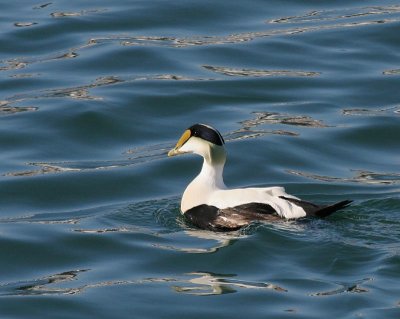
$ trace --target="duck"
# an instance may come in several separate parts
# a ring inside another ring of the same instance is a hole
[[[191,126],[185,130],[174,147],[168,153],[169,157],[185,154],[197,154],[203,158],[203,164],[200,172],[188,185],[182,195],[180,208],[181,212],[191,224],[198,228],[215,231],[230,231],[237,230],[256,222],[273,222],[279,220],[292,220],[310,217],[324,218],[339,210],[347,207],[353,201],[344,200],[328,205],[321,205],[302,200],[295,196],[288,194],[282,186],[263,187],[228,188],[223,181],[223,172],[227,156],[224,139],[220,132],[212,126],[198,123]]]

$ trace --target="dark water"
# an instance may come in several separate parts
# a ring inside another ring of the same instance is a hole
[[[80,1],[1,1],[0,11],[0,318],[301,318],[395,318],[400,316],[400,36],[400,2],[394,1]],[[197,122],[213,124],[225,135],[229,156],[224,178],[229,186],[282,185],[291,193],[319,203],[353,198],[356,202],[347,210],[328,219],[253,226],[238,233],[218,234],[193,229],[179,216],[180,193],[200,169],[201,159],[189,156],[170,159],[165,155],[186,127]]]

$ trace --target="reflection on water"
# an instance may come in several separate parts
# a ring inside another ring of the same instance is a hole
[[[239,122],[245,129],[249,129],[260,125],[269,124],[280,124],[298,126],[304,126],[316,128],[320,128],[329,127],[322,122],[323,121],[313,119],[312,117],[303,115],[298,115],[282,114],[275,112],[253,112],[256,118]]]
[[[72,281],[78,281],[79,277],[78,276],[85,272],[90,271],[90,269],[83,269],[79,270],[73,270],[29,281],[22,282],[8,283],[0,285],[0,296],[16,296],[20,295],[27,296],[67,295],[73,295],[82,293],[85,290],[89,289],[106,287],[118,285],[137,284],[156,282],[169,282],[169,278],[163,279],[149,279],[128,281],[124,280],[118,281],[114,280],[88,284],[78,285],[70,288],[71,284],[68,284],[68,287],[61,287],[64,285]]]
[[[15,70],[21,69],[27,66],[27,63],[25,62],[20,61],[16,60],[12,59],[14,60],[0,61],[0,65],[2,64],[6,66],[0,66],[0,71]]]
[[[245,69],[233,68],[207,65],[202,66],[208,70],[229,76],[257,77],[279,76],[298,77],[308,77],[317,76],[321,74],[319,72],[301,71],[279,70],[267,70]]]
[[[10,75],[10,78],[31,78],[39,76],[39,74],[29,73],[20,73],[16,74]]]
[[[11,283],[0,285],[0,296],[24,295],[25,296],[33,295],[68,294],[73,294],[80,293],[84,287],[73,287],[63,288],[55,286],[62,283],[76,280],[78,275],[81,273],[88,271],[88,269],[82,269],[80,270],[74,270],[52,275],[34,280],[21,282]]]
[[[188,226],[184,223],[178,223],[181,227],[181,228],[185,229],[183,234],[176,234],[164,235],[164,237],[173,238],[175,239],[174,242],[180,242],[174,237],[180,237],[184,235],[182,238],[189,236],[193,238],[199,240],[193,241],[189,241],[194,244],[191,248],[188,244],[181,246],[177,244],[170,245],[160,244],[154,244],[153,246],[158,248],[182,252],[193,254],[201,254],[214,253],[221,249],[232,245],[238,240],[247,236],[241,231],[234,231],[227,233],[216,233],[211,231],[207,231],[199,229],[188,229]],[[183,241],[186,243],[187,240]]]
[[[25,59],[15,59],[0,61],[0,64],[6,64],[6,66],[0,67],[0,71],[16,69],[22,68],[34,63],[40,63],[53,60],[61,56],[67,57],[71,51],[78,56],[78,51],[85,49],[92,48],[105,43],[114,43],[124,46],[141,46],[145,45],[158,46],[168,46],[178,48],[190,46],[234,44],[238,44],[260,38],[274,36],[294,35],[301,33],[333,29],[367,26],[374,24],[391,23],[400,21],[399,15],[400,11],[398,6],[389,6],[387,7],[359,8],[346,9],[349,14],[342,15],[334,10],[330,11],[314,11],[302,16],[285,17],[268,21],[269,24],[282,23],[292,23],[317,22],[320,20],[332,21],[341,20],[345,18],[357,18],[362,21],[356,21],[333,24],[317,24],[314,26],[304,26],[292,28],[278,29],[269,29],[265,31],[250,32],[233,34],[225,36],[214,36],[210,35],[189,37],[183,38],[168,36],[129,36],[114,35],[102,37],[91,38],[86,43],[74,48],[67,49],[66,52],[56,54],[45,57]],[[234,72],[236,76],[250,71],[251,76],[268,76],[272,75],[287,76],[314,76],[320,74],[316,72],[288,71],[264,71],[260,70],[255,73],[251,70],[236,70],[234,69],[227,73]],[[105,9],[95,9],[93,10],[84,10],[77,12],[55,12],[50,15],[55,18],[76,17],[88,14],[105,12]],[[391,18],[376,20],[366,20],[365,18],[376,15],[384,15]],[[30,26],[36,22],[15,22],[22,24],[18,26]],[[317,18],[324,15],[328,17]]]
[[[34,25],[38,25],[37,24],[36,22],[17,22],[13,24],[15,25],[13,26],[20,27],[29,27]]]
[[[334,21],[338,20],[345,19],[361,18],[371,16],[381,15],[383,14],[388,15],[400,13],[400,5],[392,5],[390,6],[381,6],[354,8],[344,8],[328,10],[315,10],[299,16],[293,16],[280,18],[267,21],[267,23],[300,23],[317,22]]]
[[[58,224],[68,224],[75,225],[79,223],[83,220],[91,217],[96,214],[99,208],[95,207],[97,208],[92,208],[74,211],[61,212],[43,213],[35,213],[23,214],[18,217],[2,217],[0,220],[0,224],[7,223],[26,223],[55,225]],[[107,209],[104,206],[103,209]]]
[[[16,59],[4,60],[0,61],[0,67],[0,71],[18,70],[24,68],[28,67],[28,66],[36,63],[40,63],[60,60],[74,58],[79,57],[78,53],[76,53],[74,48],[72,48],[66,52],[59,52],[42,57],[28,57],[21,59]]]
[[[108,10],[106,9],[95,9],[91,10],[84,10],[76,12],[54,12],[50,14],[51,16],[55,18],[74,17],[78,17],[96,13],[100,13],[105,12]]]
[[[49,2],[47,3],[46,3],[34,6],[33,8],[34,10],[43,9],[53,4],[51,3],[53,2]]]
[[[71,287],[70,283],[66,288],[65,283],[79,280],[78,276],[83,273],[91,270],[89,269],[78,269],[64,272],[57,274],[46,276],[42,278],[27,281],[6,283],[0,285],[0,296],[14,296],[18,295],[31,296],[62,295],[70,295],[82,293],[84,290],[89,289],[120,285],[140,285],[157,283],[164,284],[173,284],[171,287],[175,292],[199,296],[221,295],[238,292],[239,289],[249,289],[272,290],[278,292],[288,292],[288,290],[277,285],[269,283],[248,281],[237,279],[237,275],[231,274],[219,274],[208,272],[194,272],[188,273],[183,276],[174,278],[169,277],[163,278],[147,278],[136,280],[116,280],[85,284],[81,284]],[[311,293],[310,296],[331,296],[346,293],[367,293],[369,290],[361,286],[373,279],[367,278],[351,283],[332,283],[339,288],[327,291]]]
[[[361,108],[349,109],[345,109],[341,112],[345,115],[354,116],[375,116],[395,114],[395,115],[400,114],[400,106],[392,106],[394,107],[389,107],[374,109],[367,109]]]
[[[13,114],[21,112],[34,111],[38,110],[38,108],[36,107],[30,106],[20,107],[16,106],[12,106],[7,103],[7,101],[0,101],[0,116],[1,114],[6,115]]]
[[[295,126],[302,126],[316,128],[332,127],[325,124],[321,121],[305,115],[297,115],[283,114],[276,112],[252,112],[256,118],[245,120],[238,123],[242,126],[240,128],[224,135],[225,140],[228,141],[238,140],[250,138],[255,138],[270,134],[275,135],[282,135],[295,137],[299,136],[299,133],[285,130],[271,130],[259,129],[258,126],[277,124]]]
[[[119,228],[112,228],[94,229],[74,229],[75,232],[90,234],[95,234],[110,233],[119,232],[117,233],[126,232],[132,232],[132,229],[130,229],[125,227],[121,227]]]
[[[208,272],[198,272],[188,273],[183,276],[175,278],[171,277],[159,278],[147,278],[136,280],[114,280],[85,284],[78,284],[72,287],[71,284],[65,285],[66,283],[79,280],[78,276],[90,270],[91,269],[80,269],[47,276],[37,279],[26,281],[0,284],[0,296],[36,296],[59,295],[72,295],[79,294],[88,289],[125,285],[142,285],[158,283],[161,284],[174,284],[171,288],[176,292],[200,296],[219,295],[236,292],[240,289],[267,289],[279,292],[287,292],[286,289],[270,283],[245,281],[233,278],[237,275],[216,274]],[[188,276],[193,277],[188,279]]]
[[[28,163],[28,165],[39,167],[39,169],[29,170],[23,171],[11,172],[4,174],[5,176],[24,177],[47,174],[63,173],[70,172],[78,172],[94,170],[101,170],[119,168],[123,167],[136,165],[141,163],[148,162],[165,157],[167,152],[160,150],[160,154],[155,154],[142,156],[132,157],[127,160],[118,159],[111,161],[81,161],[71,162],[49,163],[44,163],[40,162],[34,163]]]
[[[91,89],[113,84],[123,81],[115,77],[112,76],[108,77],[103,77],[97,78],[94,82],[87,85],[80,86],[68,88],[56,89],[45,90],[36,92],[17,94],[7,98],[1,102],[0,107],[0,112],[2,109],[7,110],[5,109],[11,110],[7,113],[11,114],[23,111],[34,111],[38,109],[37,107],[25,107],[11,106],[14,104],[38,99],[49,98],[64,98],[66,97],[74,99],[83,100],[101,100],[101,97],[92,96],[88,90]],[[72,53],[65,56],[59,57],[57,58],[70,58],[76,56]]]
[[[383,71],[383,75],[399,75],[400,73],[400,69],[390,69],[392,70],[387,70]]]
[[[256,138],[261,137],[267,135],[280,135],[296,137],[300,134],[294,132],[282,130],[261,130],[263,129],[258,130],[241,128],[239,129],[231,132],[226,135],[226,139],[224,136],[225,141],[227,142],[252,138]]]
[[[292,170],[287,170],[288,173],[295,175],[309,178],[326,182],[352,182],[366,184],[380,184],[391,185],[400,183],[400,173],[380,173],[368,171],[359,170],[355,170],[355,176],[351,177],[336,177],[320,175],[304,172]]]
[[[228,274],[217,274],[209,272],[195,272],[186,274],[189,276],[195,276],[195,277],[186,281],[189,285],[178,285],[172,287],[176,292],[200,296],[219,295],[237,292],[237,289],[271,289],[280,292],[287,292],[287,290],[283,288],[273,284],[261,282],[252,282],[235,279],[236,275]]]
[[[53,165],[49,163],[29,163],[29,165],[38,166],[42,167],[41,168],[36,170],[28,170],[26,171],[10,172],[3,175],[6,176],[24,177],[28,176],[40,175],[52,173],[70,172],[79,171],[82,169],[77,169],[66,167],[62,167],[57,165]]]
[[[313,31],[320,31],[324,29],[345,28],[360,26],[367,26],[371,24],[396,22],[400,21],[399,15],[400,10],[398,5],[391,6],[363,7],[335,10],[312,11],[304,15],[280,18],[268,21],[268,25],[319,22],[319,24],[308,26],[301,26],[290,29],[270,29],[263,31],[241,33],[224,36],[214,36],[210,35],[181,38],[169,36],[144,36],[114,35],[92,38],[82,44],[63,51],[36,57],[13,58],[0,61],[0,71],[20,70],[34,64],[80,57],[78,52],[85,49],[92,49],[99,45],[106,43],[114,43],[125,46],[141,45],[168,46],[178,48],[196,45],[212,45],[232,43],[241,43],[263,37],[289,35]],[[13,96],[4,100],[0,110],[0,114],[13,114],[26,111],[36,111],[38,106],[15,106],[16,103],[40,98],[61,97],[67,97],[75,99],[92,100],[102,99],[102,97],[92,96],[89,89],[105,85],[141,80],[212,80],[214,79],[193,78],[175,74],[148,75],[123,78],[112,76],[104,77],[108,79],[113,78],[116,82],[100,83],[95,82],[87,85],[71,88],[64,88],[53,90],[49,90],[39,93],[30,93]],[[320,72],[310,71],[284,70],[265,70],[238,68],[204,65],[203,67],[213,72],[229,76],[263,77],[268,76],[318,76]],[[78,17],[84,15],[104,12],[106,9],[94,9],[75,12],[54,12],[50,15],[55,18],[72,17]],[[15,22],[16,27],[32,27],[37,22]],[[346,19],[351,19],[355,21],[335,24],[320,24],[321,21],[328,22]],[[374,20],[365,20],[376,15],[385,15],[388,19]],[[382,71],[384,75],[393,75],[398,74],[398,69]],[[34,7],[34,9],[41,9],[53,4],[50,2]],[[32,73],[31,77],[37,76]],[[14,77],[17,75],[9,75]]]
[[[103,100],[103,97],[91,95],[90,90],[91,89],[122,83],[137,81],[147,81],[151,80],[170,81],[196,81],[211,80],[213,79],[197,78],[192,78],[178,75],[168,74],[159,74],[157,75],[149,75],[120,77],[112,76],[99,77],[93,82],[86,85],[56,89],[50,89],[36,92],[17,94],[0,101],[0,113],[8,114],[12,114],[24,111],[33,111],[38,110],[38,107],[27,107],[11,106],[14,104],[29,101],[33,101],[37,99],[52,98],[69,98],[79,100]],[[56,57],[52,59],[61,59],[78,57],[76,53],[72,52]],[[7,61],[10,64],[4,69],[15,68],[18,66]],[[19,63],[18,68],[26,67],[27,63]],[[34,75],[30,75],[32,78]]]
[[[312,292],[311,296],[329,296],[336,295],[344,293],[365,293],[369,291],[368,289],[362,287],[361,285],[372,280],[371,278],[367,278],[355,282],[349,283],[333,283],[337,286],[339,286],[339,288],[328,291],[313,293]]]
[[[161,45],[179,48],[182,48],[190,46],[206,46],[213,45],[238,44],[255,40],[261,38],[274,36],[293,35],[302,33],[333,29],[367,26],[375,24],[399,22],[400,18],[392,19],[374,21],[368,21],[348,23],[343,23],[330,25],[303,27],[299,27],[291,29],[282,29],[263,31],[252,32],[233,34],[225,36],[202,36],[184,38],[164,37],[125,37],[117,39],[124,45]],[[92,39],[91,42],[115,41],[115,38],[104,38],[102,39]]]
[[[91,43],[100,43],[106,41],[117,41],[126,46],[139,46],[148,45],[167,46],[175,48],[183,48],[193,46],[206,46],[215,45],[240,44],[267,37],[293,35],[325,30],[342,29],[346,29],[350,28],[368,26],[376,24],[395,23],[400,21],[400,17],[390,19],[374,20],[355,22],[331,24],[332,25],[323,25],[309,26],[290,28],[251,32],[232,34],[225,36],[201,36],[182,38],[154,36],[150,37],[142,36],[138,37],[134,36],[130,37],[110,38],[97,38],[91,39]]]

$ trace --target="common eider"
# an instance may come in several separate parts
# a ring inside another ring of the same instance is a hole
[[[296,219],[304,217],[325,217],[340,209],[344,208],[350,204],[350,200],[341,201],[331,205],[318,205],[305,201],[286,193],[284,187],[246,188],[228,189],[223,180],[223,170],[226,159],[225,142],[219,131],[209,125],[201,124],[195,124],[184,131],[174,148],[168,152],[168,157],[186,153],[193,153],[202,156],[204,160],[201,172],[187,187],[183,194],[181,202],[181,211],[191,223],[200,228],[217,231],[225,231],[236,230],[255,221],[272,221],[278,219]]]

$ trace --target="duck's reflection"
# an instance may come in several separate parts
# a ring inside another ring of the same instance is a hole
[[[79,294],[88,289],[126,285],[145,285],[160,284],[170,286],[174,292],[200,296],[219,295],[237,292],[240,289],[267,289],[279,292],[287,292],[287,290],[279,286],[269,283],[264,282],[248,281],[237,279],[237,274],[221,274],[205,271],[191,272],[175,277],[152,277],[136,280],[109,280],[83,284],[81,279],[77,277],[90,269],[81,269],[55,274],[32,280],[0,284],[0,296],[23,296],[68,295]],[[76,281],[75,285],[70,282]]]
[[[176,285],[172,287],[176,292],[202,296],[213,295],[219,295],[237,292],[240,289],[270,289],[281,292],[287,292],[287,290],[274,284],[262,282],[242,281],[244,280],[235,279],[236,275],[232,274],[218,274],[210,272],[193,272],[186,275],[194,277],[186,281],[185,281],[183,285]]]
[[[185,246],[172,245],[154,244],[152,245],[158,248],[177,251],[182,252],[195,254],[208,253],[214,253],[222,248],[227,247],[233,244],[240,238],[245,237],[242,231],[235,231],[227,233],[218,233],[210,231],[205,230],[193,229],[187,229],[183,232],[179,232],[170,234],[164,234],[164,237],[174,237],[172,242],[176,243],[185,242]],[[177,237],[184,236],[187,240],[187,235],[201,240],[200,242],[198,241],[177,240]],[[187,224],[183,227],[187,228]],[[193,247],[189,246],[193,244]]]
[[[0,285],[0,296],[9,296],[22,295],[26,296],[33,295],[50,295],[75,294],[79,293],[86,288],[85,286],[75,287],[61,287],[56,284],[61,284],[76,280],[80,273],[88,271],[88,269],[81,269],[79,270],[74,270],[47,276],[37,279],[21,282],[16,282]]]

